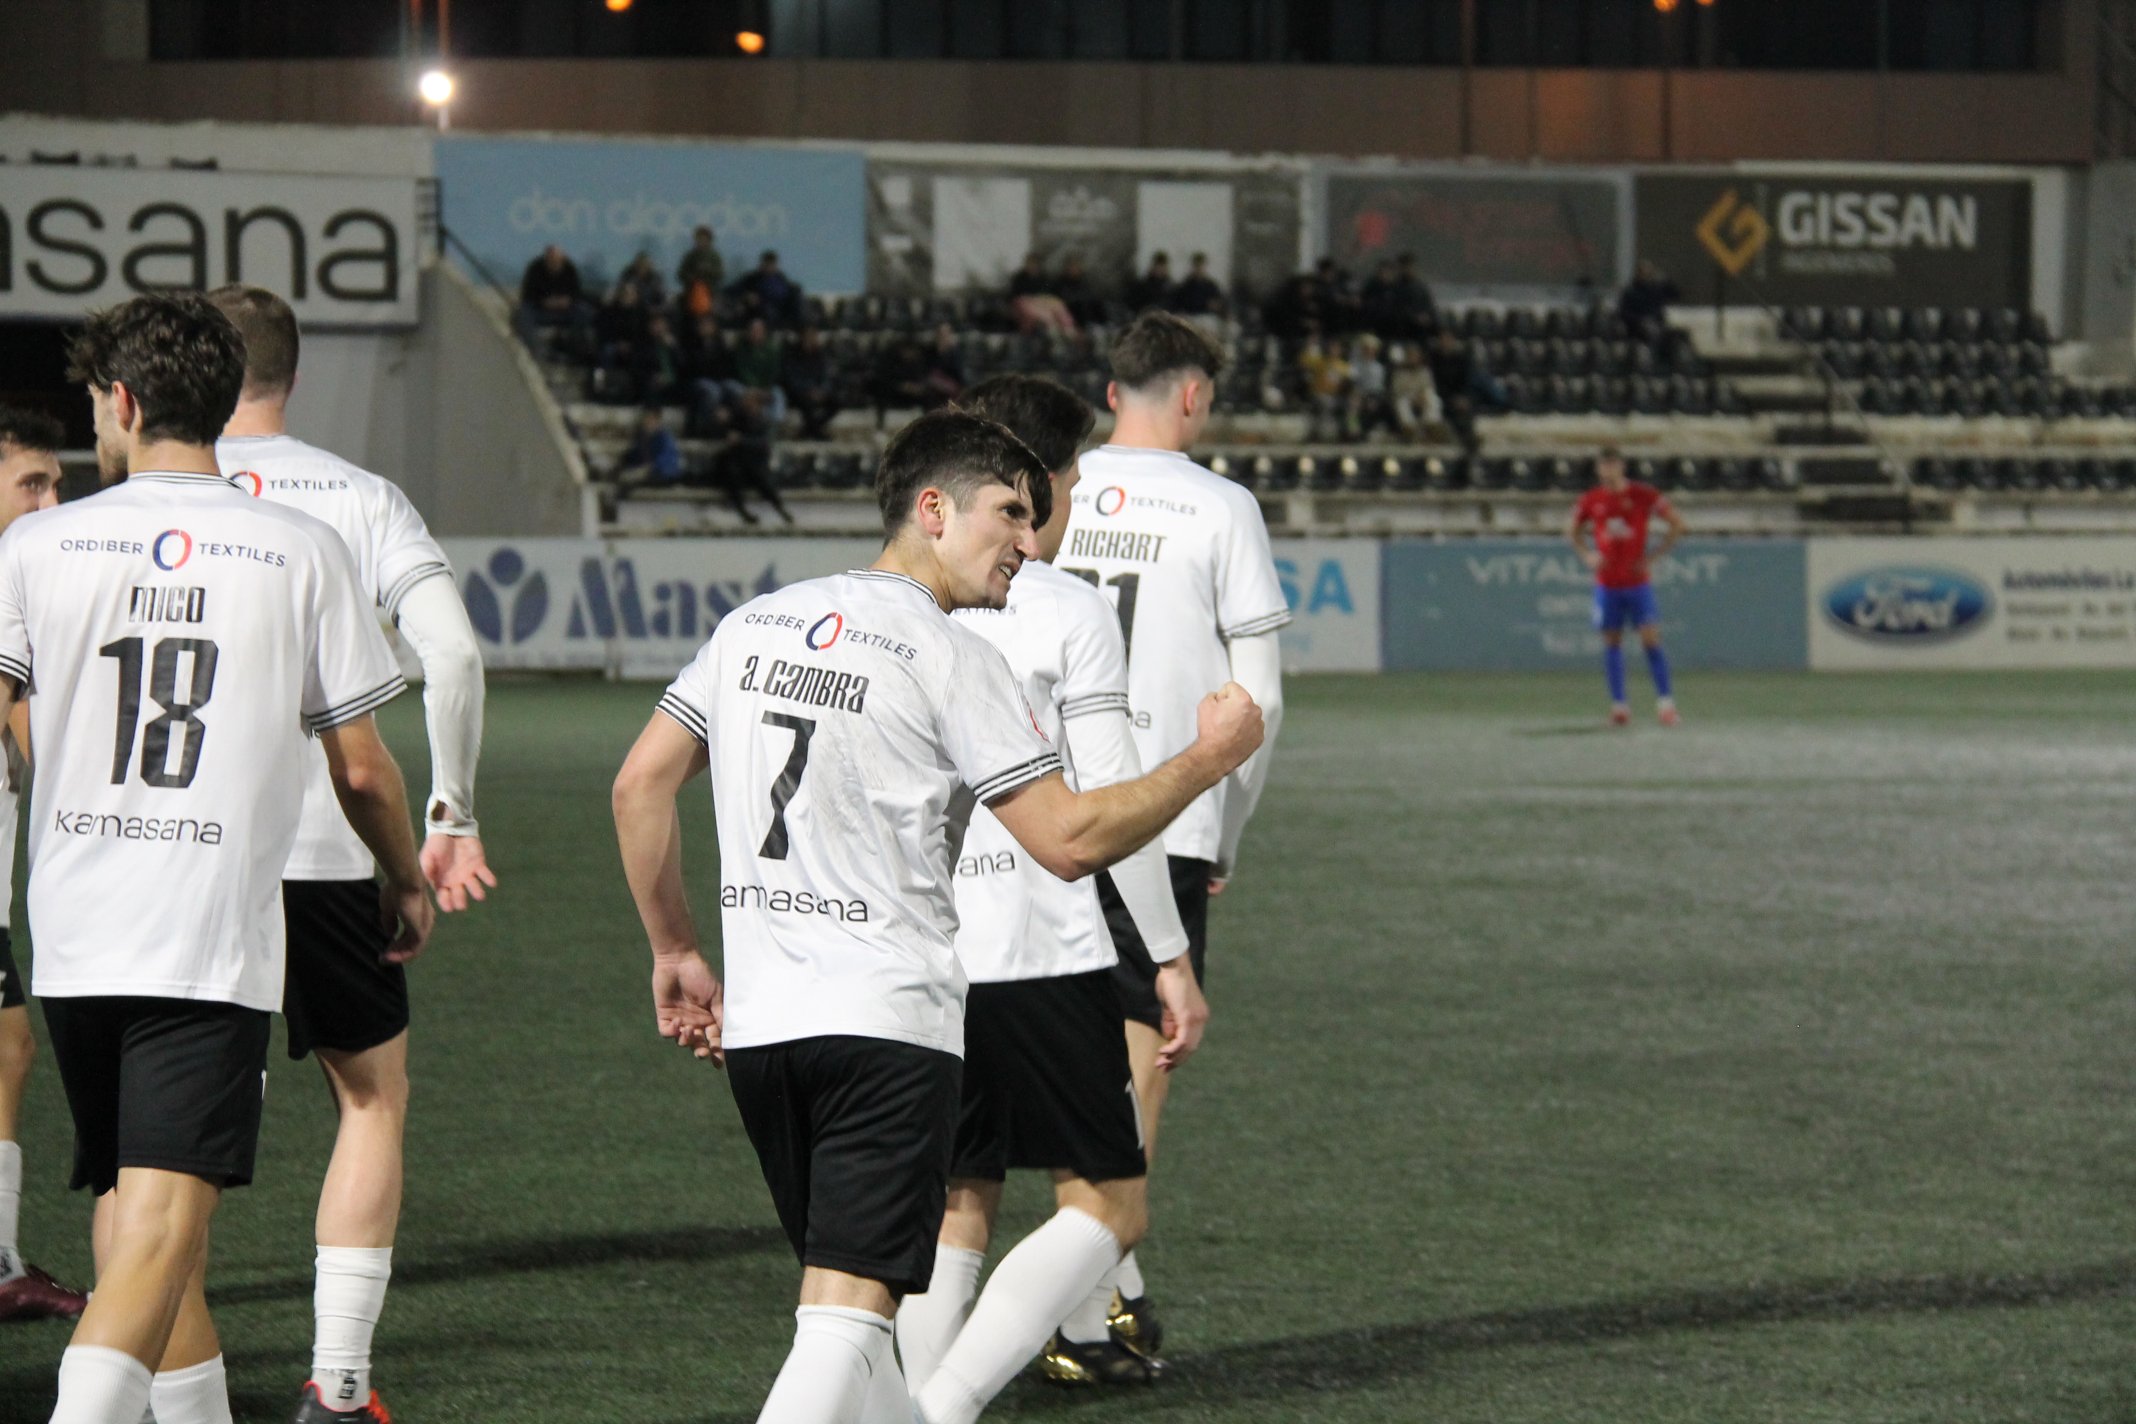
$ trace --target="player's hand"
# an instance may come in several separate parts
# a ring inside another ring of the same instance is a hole
[[[435,832],[426,838],[419,854],[420,865],[435,893],[439,910],[448,913],[465,910],[471,900],[486,900],[486,888],[496,888],[497,880],[487,863],[485,849],[479,836],[454,836]]]
[[[420,955],[426,947],[434,926],[435,912],[426,886],[421,881],[401,887],[387,881],[380,884],[380,925],[390,937],[390,942],[380,957],[384,963],[405,964]]]
[[[1190,955],[1183,953],[1172,961],[1159,966],[1155,981],[1155,990],[1161,1006],[1161,1028],[1166,1040],[1159,1050],[1156,1063],[1162,1071],[1171,1072],[1199,1048],[1208,1022],[1210,1011],[1195,976]]]
[[[723,985],[699,953],[692,951],[683,954],[655,957],[652,985],[657,1031],[693,1052],[695,1057],[712,1061],[717,1068],[725,1066],[722,1044],[723,1010]]]
[[[1220,773],[1227,774],[1245,762],[1262,743],[1265,732],[1261,710],[1246,689],[1236,682],[1228,682],[1201,701],[1198,710],[1199,741],[1220,759]]]
[[[1581,545],[1577,550],[1578,556],[1585,567],[1590,571],[1598,571],[1601,561],[1599,552]]]
[[[1228,886],[1230,876],[1226,875],[1212,875],[1207,882],[1207,893],[1213,898],[1221,895]]]

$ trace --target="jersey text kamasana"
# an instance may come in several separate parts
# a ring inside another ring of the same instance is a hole
[[[659,708],[708,747],[719,841],[725,993],[724,1043],[737,1048],[834,1034],[876,1037],[961,1054],[965,980],[956,960],[952,866],[973,801],[990,803],[1062,767],[998,651],[945,615],[924,585],[898,574],[857,571],[790,585],[730,612],[661,699]]]
[[[138,473],[123,484],[71,504],[18,519],[0,539],[0,673],[28,686],[35,774],[30,817],[29,922],[35,942],[34,992],[43,997],[134,996],[220,1001],[268,1011],[281,1007],[284,947],[280,884],[297,828],[307,734],[361,718],[404,688],[343,542],[322,522],[246,496],[215,474]]]
[[[236,486],[250,495],[308,513],[331,526],[341,537],[355,562],[360,587],[383,616],[392,621],[406,592],[428,578],[453,576],[446,558],[414,507],[396,485],[298,439],[283,436],[225,438],[217,443],[218,463]],[[314,746],[309,754],[299,835],[284,878],[296,880],[349,880],[370,878],[374,860],[345,819],[334,796],[323,752]]]
[[[1230,679],[1225,641],[1274,631],[1291,621],[1260,510],[1250,493],[1175,452],[1107,445],[1082,456],[1067,538],[1056,560],[1061,569],[1101,588],[1114,600],[1128,648],[1131,704],[1138,748],[1144,767],[1153,767],[1185,750],[1196,739],[1198,702]],[[1220,849],[1223,784],[1199,797],[1167,830],[1163,843],[1169,855],[1214,861]]]
[[[978,983],[1060,976],[1107,968],[1118,959],[1097,898],[1095,877],[1066,883],[1039,866],[989,810],[975,810],[956,866],[957,952],[968,978]],[[1053,746],[1060,750],[1070,784],[1075,785],[1069,722],[1087,717],[1129,715],[1125,650],[1114,611],[1105,598],[1081,580],[1041,562],[1028,561],[1015,576],[1005,610],[961,610],[953,618],[1001,651]]]

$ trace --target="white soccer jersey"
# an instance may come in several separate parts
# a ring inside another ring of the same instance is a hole
[[[726,1046],[739,1048],[832,1034],[876,1037],[961,1054],[965,978],[956,962],[953,862],[973,800],[989,803],[1062,767],[995,648],[946,617],[924,585],[898,574],[867,570],[800,582],[753,600],[728,615],[659,702],[660,708],[709,747],[720,851]]]
[[[1095,876],[1067,883],[1039,866],[989,810],[975,810],[956,866],[957,955],[972,982],[995,982],[1067,975],[1109,967],[1118,959],[1097,896]],[[1059,749],[1070,785],[1075,785],[1070,722],[1089,715],[1126,716],[1129,710],[1125,647],[1111,603],[1081,580],[1041,562],[1027,561],[1014,578],[1005,610],[960,610],[953,619],[986,639],[1003,654],[1052,744]]]
[[[29,915],[36,946],[33,990],[42,997],[129,996],[221,1001],[269,1011],[281,1007],[284,937],[279,885],[297,827],[306,733],[354,721],[404,688],[342,542],[320,521],[243,495],[215,474],[141,473],[97,495],[17,520],[0,539],[0,672],[27,686],[36,769],[31,809]]]
[[[229,437],[217,442],[217,461],[230,480],[246,493],[302,511],[328,524],[341,536],[355,562],[360,587],[390,621],[408,590],[431,577],[453,577],[445,555],[404,493],[393,483],[291,436]],[[374,859],[345,818],[334,795],[323,751],[313,746],[308,757],[303,807],[296,844],[284,876],[294,880],[353,880],[372,876]]]
[[[1230,679],[1225,641],[1274,631],[1290,621],[1260,508],[1250,493],[1175,452],[1107,445],[1082,455],[1069,528],[1057,561],[1062,570],[1097,585],[1113,599],[1128,647],[1130,691],[1137,746],[1146,767],[1154,767],[1184,751],[1196,739],[1198,702]],[[1168,855],[1215,861],[1220,850],[1223,783],[1191,804],[1164,834]]]

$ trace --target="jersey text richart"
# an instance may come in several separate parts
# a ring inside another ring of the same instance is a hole
[[[1101,588],[1114,601],[1128,650],[1131,704],[1138,748],[1144,767],[1154,767],[1184,751],[1196,739],[1198,702],[1230,679],[1225,641],[1274,631],[1291,621],[1260,510],[1251,493],[1173,452],[1107,445],[1082,456],[1067,539],[1056,561],[1061,569]],[[1223,783],[1200,796],[1168,829],[1163,842],[1169,855],[1214,860],[1220,848]]]
[[[246,493],[304,512],[330,525],[341,537],[356,564],[359,586],[388,620],[395,618],[401,598],[414,586],[432,577],[453,577],[447,560],[414,507],[395,484],[299,440],[285,436],[223,438],[217,445],[218,463],[234,484]],[[344,818],[333,792],[323,752],[314,746],[309,753],[303,807],[296,844],[284,878],[300,880],[351,880],[371,877],[374,859]]]
[[[790,585],[730,612],[661,699],[659,708],[708,746],[719,840],[725,997],[724,1042],[736,1048],[828,1035],[865,1035],[961,1054],[965,981],[954,952],[953,862],[973,800],[989,803],[1062,767],[1006,665],[989,643],[952,622],[920,583],[892,572],[857,571]]]
[[[307,733],[361,718],[404,688],[342,541],[318,520],[247,497],[215,474],[143,473],[92,497],[17,520],[0,539],[0,672],[28,686],[35,774],[31,808],[29,914],[35,945],[34,991],[42,997],[135,996],[221,1001],[269,1011],[281,1007],[284,940],[279,884],[296,833]]]
[[[1097,898],[1095,877],[1066,883],[1039,866],[988,810],[975,810],[956,867],[957,955],[971,981],[990,982],[1061,976],[1109,967],[1118,959]],[[1053,746],[1059,749],[1070,785],[1075,785],[1070,722],[1087,717],[1129,715],[1125,651],[1115,612],[1107,600],[1082,580],[1033,560],[1016,573],[1005,610],[959,610],[954,621],[982,636],[1003,654]]]

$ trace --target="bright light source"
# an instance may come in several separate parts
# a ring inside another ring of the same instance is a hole
[[[1672,13],[1677,7],[1680,0],[1654,0],[1654,5],[1657,11],[1664,14]]]
[[[759,32],[745,30],[736,34],[735,43],[744,53],[754,55],[760,53],[765,47],[765,37]]]
[[[442,107],[450,103],[455,93],[455,81],[450,74],[440,69],[432,69],[424,73],[419,80],[418,91],[423,101],[434,107]]]
[[[620,14],[629,10],[633,4],[633,0],[605,0],[606,8],[611,12]]]

